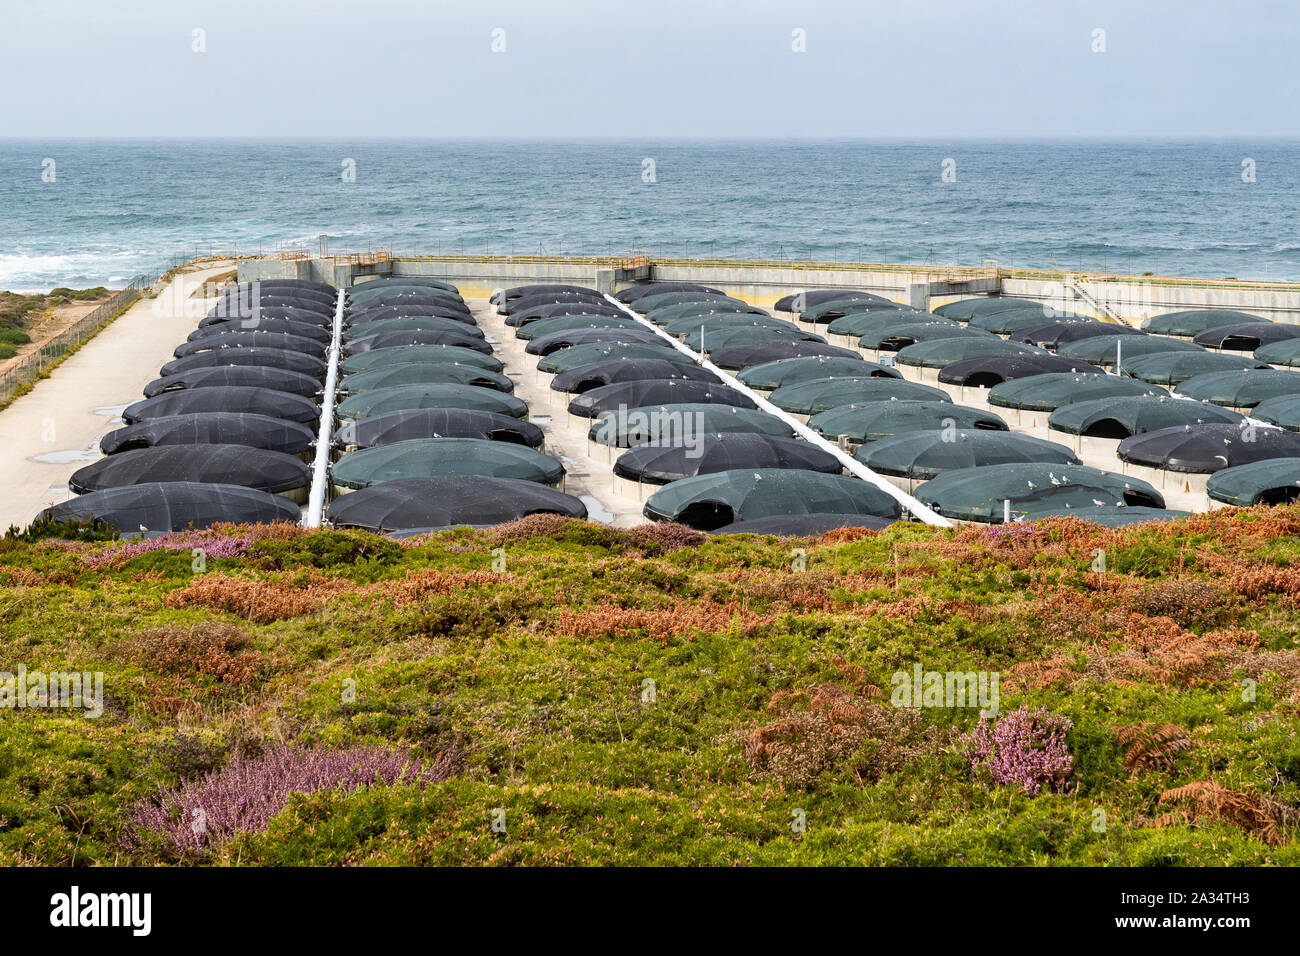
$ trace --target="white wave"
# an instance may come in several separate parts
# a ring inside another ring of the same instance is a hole
[[[90,286],[125,282],[128,278],[120,274],[135,265],[142,269],[161,257],[134,250],[113,252],[105,251],[54,254],[0,254],[0,289],[16,292],[42,292],[74,282],[83,286]]]
[[[362,236],[374,238],[378,238],[374,230],[367,224],[361,224],[355,228],[335,230],[327,229],[321,229],[311,233],[282,239],[275,237],[271,242],[278,241],[285,247],[300,247],[313,246],[319,242],[319,236],[323,234],[332,242],[351,237]]]

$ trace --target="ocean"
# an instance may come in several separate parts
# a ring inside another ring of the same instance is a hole
[[[653,255],[980,265],[993,258],[999,265],[1213,277],[1300,280],[1300,142],[1149,142],[619,141],[558,142],[413,140],[30,140],[0,139],[0,290],[43,291],[55,286],[117,286],[197,252],[358,251],[385,246],[398,253],[606,254],[638,249]]]

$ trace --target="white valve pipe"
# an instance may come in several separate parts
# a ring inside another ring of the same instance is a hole
[[[328,482],[328,470],[333,432],[335,401],[341,346],[341,338],[345,296],[345,291],[340,289],[337,300],[328,355],[328,365],[313,466],[313,473],[307,509],[301,523],[307,528],[319,528],[322,524],[325,499]]]

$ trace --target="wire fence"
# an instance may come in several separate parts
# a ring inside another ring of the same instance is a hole
[[[94,336],[117,316],[141,298],[151,286],[177,269],[196,260],[187,251],[171,256],[158,274],[137,276],[92,311],[69,327],[46,341],[41,342],[29,353],[17,359],[0,374],[0,406],[4,405],[22,388],[33,382],[70,352]],[[219,258],[226,254],[214,251],[198,258]]]

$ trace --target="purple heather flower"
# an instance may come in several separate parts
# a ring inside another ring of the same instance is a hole
[[[956,738],[957,745],[976,773],[986,770],[995,786],[1018,785],[1030,796],[1038,795],[1045,784],[1051,789],[1060,789],[1072,770],[1074,759],[1069,753],[1064,734],[1074,726],[1069,719],[1040,708],[1031,711],[1024,704],[1019,710],[1005,714],[995,721],[982,717],[973,730]]]
[[[90,567],[99,568],[129,560],[144,554],[160,550],[187,552],[201,548],[208,558],[240,557],[246,555],[255,541],[251,535],[234,536],[208,531],[187,531],[170,533],[134,541],[117,543],[103,551],[87,558],[86,562]]]
[[[349,792],[372,785],[417,784],[422,786],[449,778],[456,758],[450,753],[425,767],[408,756],[379,746],[361,746],[342,750],[274,745],[255,757],[235,756],[225,766],[175,787],[162,789],[155,798],[139,801],[128,815],[123,843],[132,848],[138,847],[145,832],[163,836],[179,852],[196,852],[222,845],[238,832],[265,831],[272,817],[285,808],[292,793],[309,793],[334,789]]]

